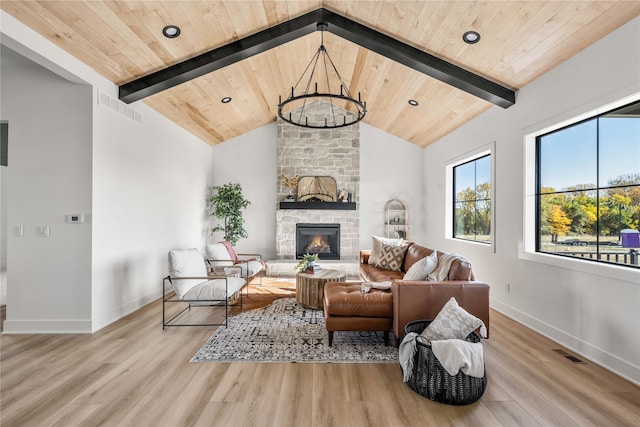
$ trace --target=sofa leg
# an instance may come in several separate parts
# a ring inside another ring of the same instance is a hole
[[[388,346],[389,344],[389,331],[385,331],[383,332],[384,336],[384,340],[385,346]]]
[[[333,338],[334,331],[328,331],[328,344],[330,348],[332,346]]]

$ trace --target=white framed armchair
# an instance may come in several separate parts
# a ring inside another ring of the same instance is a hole
[[[174,250],[168,253],[169,270],[170,274],[162,280],[162,311],[163,329],[169,326],[228,326],[228,307],[237,304],[242,305],[242,289],[247,282],[241,275],[240,269],[232,266],[216,268],[212,273],[204,258],[198,249]],[[216,323],[178,323],[181,316],[194,307],[216,307],[224,308],[224,322]],[[182,309],[167,320],[167,305],[176,303],[184,305]],[[239,303],[230,301],[234,296],[239,294]]]
[[[241,270],[241,276],[248,281],[255,276],[258,276],[260,284],[262,286],[262,278],[265,265],[261,254],[237,253],[235,249],[228,241],[222,241],[214,244],[208,244],[206,247],[206,261],[208,265],[214,268],[229,266],[239,267]]]

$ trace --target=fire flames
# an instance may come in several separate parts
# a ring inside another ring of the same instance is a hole
[[[306,248],[306,252],[317,253],[330,253],[331,251],[330,245],[328,241],[324,237],[320,235],[315,235],[308,244]]]

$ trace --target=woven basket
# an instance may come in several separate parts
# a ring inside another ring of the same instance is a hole
[[[455,376],[450,375],[442,366],[433,353],[430,345],[416,338],[416,350],[413,363],[413,371],[408,384],[410,388],[419,394],[433,401],[453,405],[465,405],[477,401],[483,394],[487,385],[486,368],[484,378],[478,378],[466,375],[461,371]],[[408,323],[405,327],[405,333],[414,332],[420,334],[431,321],[427,320],[419,320]],[[473,332],[466,337],[466,341],[477,343],[481,340],[477,333]]]

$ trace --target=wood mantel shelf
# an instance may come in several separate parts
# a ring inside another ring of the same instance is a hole
[[[319,210],[356,210],[356,202],[280,202],[280,209],[296,209]]]

